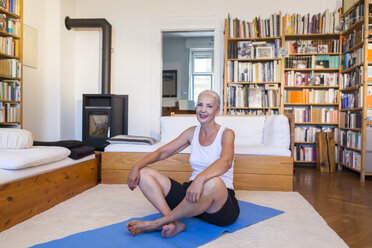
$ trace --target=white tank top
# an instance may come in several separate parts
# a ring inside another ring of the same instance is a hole
[[[190,157],[189,161],[193,170],[190,180],[194,180],[197,175],[212,164],[218,159],[220,158],[222,149],[222,134],[226,127],[220,126],[218,133],[215,139],[212,144],[208,146],[204,146],[200,145],[199,139],[200,125],[198,125],[195,129],[193,138],[191,144],[191,150]],[[219,177],[225,182],[226,188],[233,189],[233,172],[234,160],[232,166],[228,171]]]

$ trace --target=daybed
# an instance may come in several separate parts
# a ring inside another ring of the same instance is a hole
[[[56,159],[50,160],[50,155],[54,154],[53,150],[67,149],[62,147],[31,147],[32,143],[32,138],[28,140],[26,146],[19,150],[20,136],[16,139],[4,134],[4,130],[0,135],[0,167],[7,167],[12,169],[0,169],[0,231],[7,229],[37,214],[50,208],[59,203],[76,195],[97,184],[97,161],[94,154],[77,160],[67,158],[68,154],[61,157],[60,152]],[[24,163],[32,167],[23,168],[22,162],[31,161]],[[4,147],[4,143],[12,143],[10,147]],[[17,132],[24,132],[21,129]]]
[[[234,186],[236,189],[259,190],[267,190],[290,191],[293,189],[293,159],[290,148],[291,140],[290,124],[286,115],[278,115],[276,116],[216,116],[216,122],[234,130],[236,138],[235,143]],[[111,144],[107,146],[102,154],[102,183],[112,184],[125,183],[132,164],[149,152],[153,151],[179,135],[182,131],[191,126],[198,124],[195,116],[175,116],[173,117],[161,117],[161,135],[160,142],[153,145],[123,144]],[[191,169],[188,161],[189,157],[190,147],[175,155],[165,160],[152,164],[151,167],[155,168],[168,176],[180,181],[187,181],[191,174]]]

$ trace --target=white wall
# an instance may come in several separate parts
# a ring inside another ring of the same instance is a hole
[[[25,23],[39,30],[39,68],[36,70],[25,68],[24,73],[25,91],[24,126],[32,131],[36,137],[45,139],[66,138],[81,139],[81,93],[97,93],[99,89],[100,38],[99,31],[66,31],[63,26],[64,15],[79,18],[105,18],[113,25],[112,83],[112,94],[129,94],[129,134],[156,136],[159,131],[159,118],[161,111],[161,31],[208,30],[215,30],[216,90],[220,91],[222,81],[223,49],[223,22],[229,12],[234,17],[250,20],[257,15],[265,17],[280,10],[284,13],[315,13],[322,12],[327,8],[333,10],[340,6],[341,0],[315,0],[311,1],[283,0],[278,1],[270,0],[191,0],[187,1],[161,0],[154,1],[148,0],[106,0],[103,4],[102,0],[25,0]],[[40,97],[34,100],[35,93],[40,93]]]
[[[60,43],[61,41],[59,33],[59,16],[59,1],[39,0],[24,0],[24,23],[38,30],[38,69],[24,67],[24,81],[23,85],[24,107],[24,128],[32,131],[35,140],[59,140],[61,131],[60,122],[61,115],[60,92]]]

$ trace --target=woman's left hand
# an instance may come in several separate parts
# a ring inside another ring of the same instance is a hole
[[[186,196],[185,197],[187,201],[195,203],[199,201],[201,194],[203,190],[203,186],[204,184],[202,181],[198,180],[195,177],[195,179],[188,188],[186,192]]]

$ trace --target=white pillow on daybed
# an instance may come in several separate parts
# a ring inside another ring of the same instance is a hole
[[[27,130],[11,128],[0,128],[0,149],[22,149],[29,148],[32,146],[33,142],[33,138],[31,132],[27,131]]]
[[[71,151],[68,149],[63,147],[45,146],[41,146],[39,147],[34,147],[26,149],[0,149],[0,168],[5,169],[21,169],[29,167],[32,167],[49,163],[58,161],[66,158],[70,155]]]

